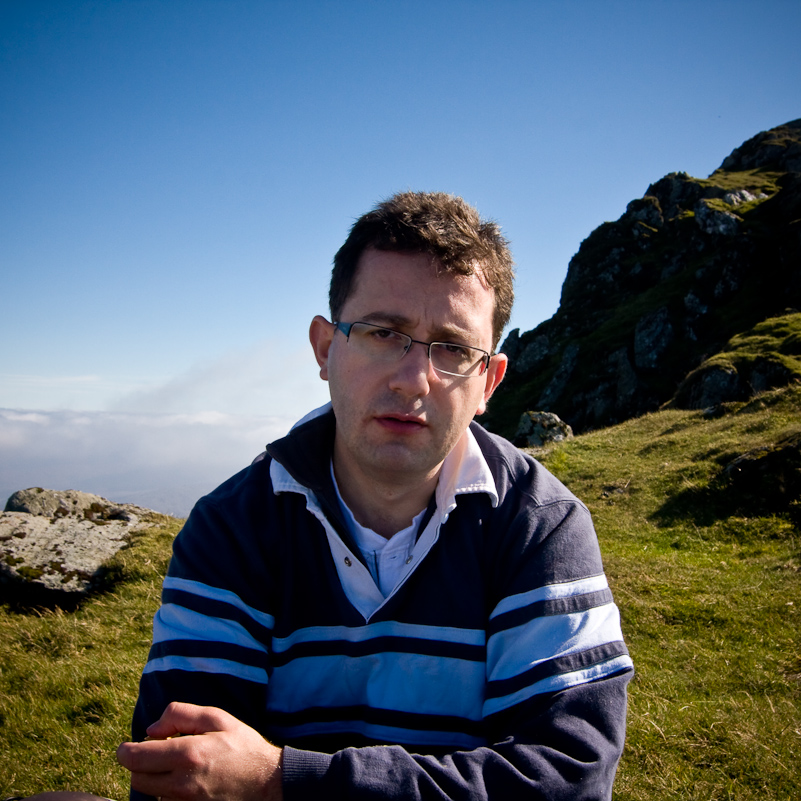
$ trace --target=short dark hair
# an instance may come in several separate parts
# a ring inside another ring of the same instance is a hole
[[[353,225],[345,242],[335,256],[329,292],[329,302],[332,319],[336,322],[352,290],[361,256],[368,249],[406,253],[425,253],[435,257],[443,272],[467,276],[477,274],[494,293],[493,330],[493,349],[497,345],[510,317],[514,298],[513,282],[514,278],[513,261],[508,243],[495,222],[482,220],[477,211],[460,197],[440,192],[403,192],[394,195],[357,219]]]

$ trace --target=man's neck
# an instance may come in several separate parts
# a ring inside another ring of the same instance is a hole
[[[439,468],[424,480],[411,485],[400,484],[395,481],[382,481],[380,477],[355,474],[337,461],[336,453],[334,459],[334,472],[341,497],[359,524],[374,531],[387,539],[411,525],[414,517],[427,506],[436,488],[439,474]]]

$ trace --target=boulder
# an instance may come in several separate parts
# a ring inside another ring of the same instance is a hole
[[[727,192],[723,197],[723,201],[729,205],[735,207],[748,202],[759,199],[760,200],[767,199],[768,196],[763,192],[752,193],[745,189],[741,189],[730,192]]]
[[[757,394],[772,389],[787,385],[797,378],[795,374],[774,355],[753,357],[746,360],[739,359],[736,363],[712,360],[703,363],[689,374],[680,385],[667,407],[699,410],[712,409],[723,403],[745,401]]]
[[[573,438],[572,428],[555,414],[541,411],[526,411],[521,417],[513,443],[519,447],[540,447],[550,442],[557,442]]]
[[[56,491],[33,488],[16,492],[10,497],[0,518],[0,583],[4,596],[20,600],[34,600],[44,603],[77,601],[96,587],[102,575],[102,564],[127,545],[133,532],[152,524],[154,512],[129,504],[116,504],[99,496],[72,490]]]
[[[727,402],[745,400],[749,394],[747,388],[735,366],[727,363],[704,364],[689,374],[678,390],[672,404],[679,408],[692,409],[706,409]]]
[[[32,488],[18,491],[11,495],[7,501],[4,512],[22,512],[34,515],[56,518],[65,517],[75,517],[90,520],[126,520],[130,522],[136,519],[139,514],[151,511],[128,504],[116,504],[96,495],[73,490],[56,491],[39,488]]]

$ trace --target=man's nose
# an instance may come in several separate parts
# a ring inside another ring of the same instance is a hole
[[[428,347],[425,343],[413,342],[410,348],[402,358],[397,362],[390,383],[391,389],[413,396],[425,395],[429,392],[432,379],[436,381],[436,374],[430,361]]]

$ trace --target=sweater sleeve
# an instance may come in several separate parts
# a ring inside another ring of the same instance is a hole
[[[318,799],[368,801],[395,799],[407,801],[427,799],[475,801],[526,798],[535,801],[608,801],[625,738],[626,687],[632,672],[627,670],[607,678],[570,688],[526,704],[518,712],[522,720],[514,732],[488,747],[436,756],[411,753],[398,746],[374,746],[344,749],[331,756],[285,747],[283,762],[285,800],[293,801]]]

